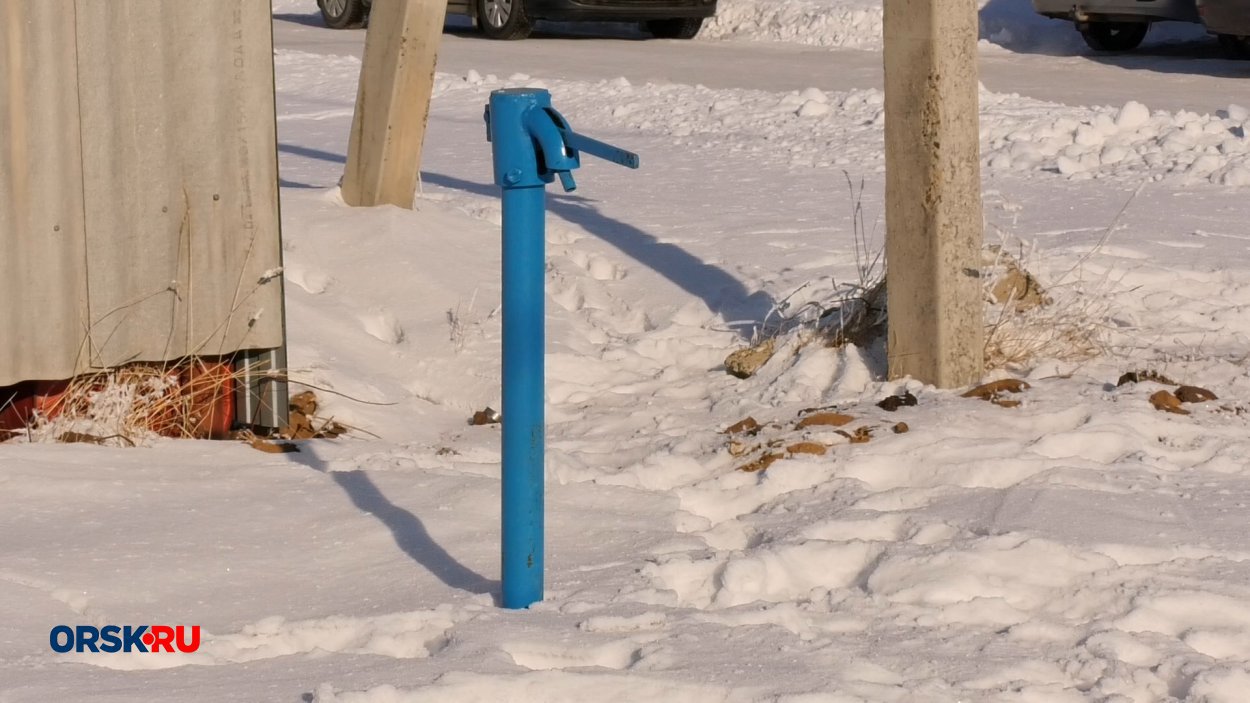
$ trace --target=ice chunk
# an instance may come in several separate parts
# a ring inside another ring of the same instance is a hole
[[[821,103],[828,103],[829,101],[828,96],[820,89],[813,87],[809,87],[801,92],[799,96],[805,101],[813,101]]]
[[[1102,150],[1100,157],[1100,162],[1104,165],[1112,165],[1123,161],[1128,155],[1128,150],[1122,147],[1116,146],[1108,146]]]
[[[798,116],[803,117],[813,117],[827,115],[830,111],[830,107],[827,103],[814,100],[808,100],[797,111]]]
[[[1149,109],[1142,104],[1136,101],[1128,101],[1120,110],[1116,118],[1116,125],[1122,129],[1135,129],[1145,124],[1149,121],[1150,115]]]
[[[1067,156],[1059,156],[1056,160],[1056,165],[1060,173],[1066,176],[1070,176],[1084,172],[1087,168],[1084,164],[1076,159],[1071,158]]]
[[[1083,125],[1077,128],[1075,136],[1075,144],[1086,147],[1102,145],[1104,138],[1104,134],[1096,128],[1090,125]]]
[[[1228,186],[1245,186],[1250,185],[1250,169],[1243,166],[1238,166],[1227,169],[1219,179],[1220,184]]]

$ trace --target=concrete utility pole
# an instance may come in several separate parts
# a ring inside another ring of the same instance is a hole
[[[983,372],[984,318],[980,271],[983,221],[980,192],[978,75],[977,66],[978,14],[976,0],[884,0],[887,267],[889,376],[893,378],[908,376],[942,387],[955,387],[977,381]]]
[[[437,54],[445,20],[447,0],[375,0],[372,6],[342,189],[344,200],[351,206],[371,206],[389,204],[411,209],[419,173],[421,152],[428,118]]]

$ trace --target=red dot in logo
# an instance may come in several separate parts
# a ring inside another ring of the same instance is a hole
[[[155,638],[153,634],[149,632],[142,635],[141,639],[144,644],[150,646],[155,642]]]

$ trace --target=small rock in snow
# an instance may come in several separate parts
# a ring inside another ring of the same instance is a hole
[[[775,341],[771,339],[757,346],[736,351],[729,355],[725,361],[726,372],[739,378],[749,378],[771,358],[774,352]]]
[[[1149,399],[1150,403],[1158,410],[1176,414],[1180,414],[1189,415],[1189,411],[1182,408],[1180,400],[1172,393],[1166,390],[1160,390],[1151,395]]]
[[[1177,388],[1174,394],[1182,403],[1200,403],[1218,400],[1218,397],[1211,391],[1201,387],[1186,385],[1182,385]]]

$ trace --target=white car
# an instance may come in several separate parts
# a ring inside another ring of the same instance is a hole
[[[696,35],[705,19],[715,14],[717,0],[448,0],[448,13],[471,16],[484,35],[496,39],[520,39],[530,35],[534,20],[577,21],[608,21],[639,22],[654,36],[662,38],[689,39]],[[369,12],[372,0],[317,0],[327,27],[343,29],[363,26]]]
[[[1035,11],[1048,17],[1072,21],[1088,45],[1098,51],[1126,51],[1136,48],[1144,39],[1152,23],[1162,21],[1200,22],[1195,0],[1032,0]]]

